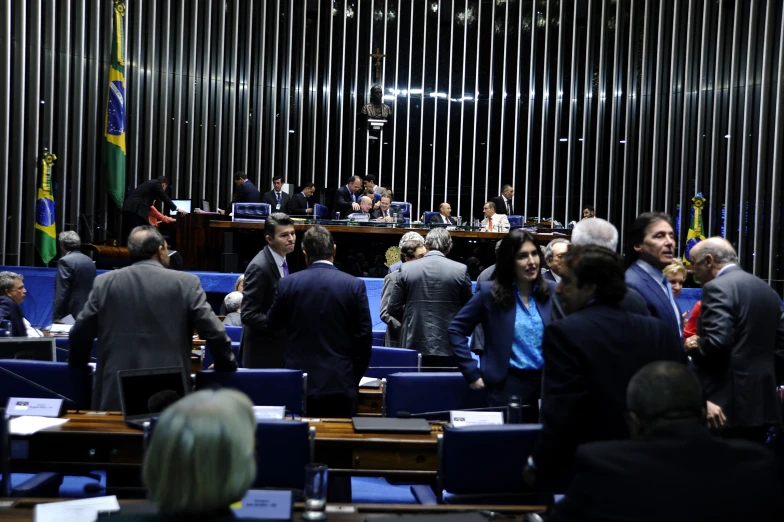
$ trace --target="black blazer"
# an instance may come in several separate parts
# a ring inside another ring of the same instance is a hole
[[[666,295],[657,281],[656,281],[644,270],[634,262],[625,272],[625,278],[627,287],[637,292],[644,302],[651,315],[658,318],[666,324],[676,333],[680,336],[682,329],[682,323],[679,310],[677,317]]]
[[[784,359],[784,314],[781,310],[781,299],[765,282],[736,266],[728,268],[726,272],[704,285],[702,296],[702,311],[698,321],[697,333],[701,337],[699,350],[689,352],[701,378],[707,399],[721,406],[726,416],[728,426],[761,426],[779,423],[781,411],[776,395],[775,385],[783,378],[784,374],[776,375],[776,358]]]
[[[251,181],[248,180],[243,183],[235,186],[232,202],[241,203],[256,203],[261,202],[261,195],[259,191]]]
[[[677,424],[656,431],[643,440],[596,442],[579,447],[575,460],[576,474],[564,500],[555,506],[548,520],[552,522],[649,521],[689,522],[698,520],[716,522],[759,521],[764,522],[780,520],[783,512],[780,484],[772,451],[759,444],[738,440],[724,440],[712,437],[707,428],[694,424]]]
[[[379,208],[374,210],[370,213],[371,220],[375,220],[383,217],[383,211]],[[402,212],[398,211],[398,218],[396,222],[401,223],[405,222],[405,218],[402,216]],[[391,206],[388,210],[390,217],[393,217],[394,210]]]
[[[281,191],[280,209],[276,209],[277,204],[278,204],[274,189],[273,191],[266,192],[262,197],[260,202],[270,204],[272,213],[277,212],[282,212],[284,213],[288,211],[290,196],[287,192]]]
[[[176,211],[177,207],[172,202],[163,189],[159,180],[147,180],[135,188],[124,202],[122,208],[122,212],[131,212],[143,218],[145,222],[149,220],[149,208],[155,200],[162,201],[167,209]]]
[[[14,337],[26,337],[26,328],[24,324],[23,317],[24,317],[20,306],[13,300],[6,296],[0,296],[0,321],[5,320],[11,320],[11,335]]]
[[[495,205],[496,209],[496,213],[509,215],[512,214],[507,207],[503,196],[499,196],[491,199],[491,200]]]
[[[243,331],[240,347],[240,359],[245,368],[284,368],[284,356],[287,344],[285,331],[279,328],[271,328],[266,315],[272,305],[281,276],[269,246],[265,246],[253,259],[246,270],[241,312]]]
[[[335,194],[332,212],[341,212],[341,217],[346,217],[349,213],[354,212],[352,205],[354,202],[353,195],[349,190],[345,184],[337,190]]]
[[[372,342],[372,327],[365,284],[362,280],[344,273],[327,263],[314,263],[308,268],[284,278],[279,283],[277,295],[268,315],[268,322],[286,329],[288,342],[285,358],[286,368],[302,370],[308,374],[308,396],[314,398],[338,395],[356,398],[358,384],[369,365]]]
[[[431,224],[445,224],[443,220],[443,215],[439,213],[438,213],[431,216],[429,222]],[[455,218],[453,217],[449,217],[449,220],[452,225],[456,225],[457,223]]]
[[[95,263],[87,256],[79,252],[67,252],[58,262],[55,283],[55,294],[53,310],[53,320],[59,320],[70,314],[75,320],[87,301],[92,288],[96,275]]]
[[[542,276],[544,280],[550,281],[557,284],[557,281],[556,281],[554,276],[550,270],[547,270],[549,271],[543,273]]]
[[[305,211],[309,208],[313,209],[313,204],[310,204],[309,200],[306,198],[302,192],[292,195],[288,206],[288,213],[291,215],[307,215],[309,214]]]
[[[541,476],[558,475],[569,469],[576,447],[580,444],[595,441],[630,438],[624,415],[626,408],[626,388],[632,376],[641,368],[650,362],[664,360],[686,363],[687,359],[678,337],[660,320],[635,314],[617,306],[607,306],[596,303],[549,324],[545,329],[542,348],[544,360],[543,392],[541,410],[542,432],[533,451],[534,460]]]

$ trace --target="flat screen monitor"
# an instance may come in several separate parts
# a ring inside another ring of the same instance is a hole
[[[188,200],[172,200],[172,203],[179,209],[185,210],[186,212],[191,213],[192,208],[192,202],[189,198]],[[173,216],[177,214],[177,211],[171,210],[169,214]]]
[[[55,338],[51,337],[28,338],[22,337],[5,337],[0,339],[0,359],[19,359],[49,361],[56,361]]]

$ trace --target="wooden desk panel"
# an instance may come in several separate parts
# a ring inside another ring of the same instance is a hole
[[[359,388],[358,405],[358,416],[376,416],[380,417],[382,414],[382,392],[380,387],[378,388]]]

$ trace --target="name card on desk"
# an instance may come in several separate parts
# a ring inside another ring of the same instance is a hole
[[[451,423],[454,427],[458,427],[482,425],[504,425],[502,412],[486,411],[450,411],[450,417]]]
[[[285,419],[285,406],[253,406],[253,410],[256,420],[271,419],[276,420],[280,420]]]
[[[10,397],[7,406],[6,413],[10,416],[29,416],[52,417],[60,417],[65,411],[63,399],[26,398],[22,397]]]

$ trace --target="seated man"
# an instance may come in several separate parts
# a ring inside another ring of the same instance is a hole
[[[482,232],[509,232],[510,226],[507,216],[504,214],[500,214],[496,213],[496,207],[494,202],[490,201],[485,204],[483,210],[485,218],[482,222]]]
[[[429,224],[440,224],[457,225],[456,219],[451,217],[451,205],[445,202],[440,204],[439,209],[439,214],[435,215],[432,215],[429,221]]]
[[[711,436],[706,424],[706,404],[700,382],[684,364],[660,361],[648,364],[638,371],[629,383],[626,395],[628,422],[633,440],[598,442],[584,445],[577,450],[575,477],[563,501],[556,505],[548,521],[572,521],[621,520],[630,522],[655,520],[670,521],[731,521],[740,520],[767,521],[780,520],[783,512],[781,489],[773,453],[760,445],[745,441],[724,440]]]
[[[25,288],[22,275],[12,272],[5,271],[0,273],[0,321],[9,320],[11,325],[10,334],[13,337],[23,337],[27,336],[27,325],[20,305],[24,301],[27,291]]]
[[[360,211],[355,213],[349,214],[348,218],[358,221],[368,221],[371,217],[371,212],[373,204],[372,199],[368,196],[362,196],[359,201]]]
[[[241,306],[243,295],[241,292],[235,291],[226,295],[224,299],[224,303],[226,307],[227,314],[223,321],[224,326],[242,326],[241,313]]]
[[[391,199],[388,195],[382,195],[378,204],[379,208],[375,210],[371,213],[371,218],[376,221],[389,223],[396,222],[395,216],[397,213],[397,222],[404,222],[405,219],[398,213],[397,209],[390,209]]]

